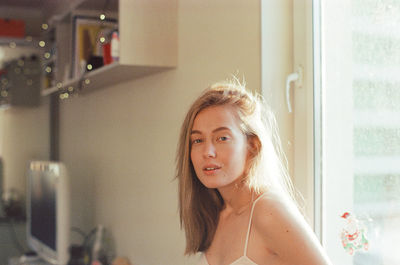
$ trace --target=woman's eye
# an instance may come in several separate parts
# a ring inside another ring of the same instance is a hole
[[[201,142],[201,139],[194,139],[192,142],[192,144],[196,144]]]
[[[227,141],[228,139],[228,137],[224,136],[222,136],[218,138],[218,140],[223,141]]]

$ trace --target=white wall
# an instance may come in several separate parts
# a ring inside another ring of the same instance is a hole
[[[29,108],[15,107],[5,110],[0,110],[0,137],[0,155],[3,159],[4,167],[4,191],[15,189],[25,195],[26,183],[26,172],[29,160],[49,160],[49,134],[48,111],[48,104],[46,103],[38,108]]]
[[[69,169],[73,179],[73,223],[87,229],[99,222],[110,228],[116,240],[117,254],[129,257],[133,264],[187,264],[195,262],[183,258],[184,244],[184,236],[179,227],[179,218],[177,208],[177,182],[173,180],[175,155],[179,129],[185,113],[191,102],[205,88],[212,83],[226,78],[236,72],[240,78],[244,74],[249,88],[256,90],[260,90],[260,1],[225,0],[216,2],[209,1],[180,1],[178,14],[179,38],[179,60],[177,69],[121,84],[62,102],[61,107],[61,115],[60,156]]]

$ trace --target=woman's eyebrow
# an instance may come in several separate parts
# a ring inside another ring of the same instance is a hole
[[[191,133],[191,135],[196,134],[200,134],[202,133],[198,130],[192,130]]]
[[[226,127],[222,126],[224,127],[219,127],[213,130],[214,133],[220,131],[226,130],[231,131],[231,129],[227,127]]]
[[[213,130],[212,132],[214,133],[220,131],[226,130],[231,131],[231,129],[227,127],[221,126],[223,127],[219,127]],[[192,130],[191,133],[191,135],[196,134],[202,134],[202,132],[198,130]]]

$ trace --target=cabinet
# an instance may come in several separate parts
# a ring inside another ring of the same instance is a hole
[[[72,93],[76,91],[83,93],[125,81],[166,70],[171,69],[177,66],[177,0],[108,0],[104,1],[92,0],[75,1],[73,5],[52,18],[49,23],[50,27],[55,29],[56,56],[54,74],[55,81],[52,87],[42,89],[41,95],[45,96],[55,93]],[[74,58],[76,50],[75,26],[76,16],[98,18],[99,26],[102,22],[99,17],[101,13],[105,13],[106,17],[117,20],[119,39],[119,60],[83,74],[73,74],[76,72]]]

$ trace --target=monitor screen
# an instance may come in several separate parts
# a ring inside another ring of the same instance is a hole
[[[69,201],[69,189],[68,176],[64,165],[61,163],[45,161],[32,161],[29,166],[28,170],[27,179],[28,186],[27,211],[28,220],[27,225],[27,241],[30,248],[36,252],[41,257],[50,263],[62,265],[66,264],[68,260],[69,235],[70,231],[69,220],[70,216]]]
[[[31,234],[46,245],[55,251],[56,249],[56,183],[56,179],[48,170],[40,173],[32,174],[31,179],[31,217],[30,226]]]

